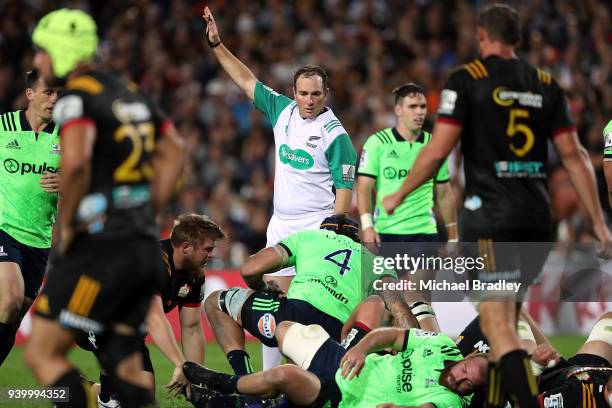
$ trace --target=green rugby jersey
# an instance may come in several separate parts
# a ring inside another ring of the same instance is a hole
[[[58,194],[45,192],[40,185],[40,177],[45,171],[55,173],[59,170],[60,156],[59,126],[51,123],[37,135],[26,120],[25,111],[8,112],[0,116],[0,159],[2,163],[0,170],[2,181],[0,185],[0,229],[21,243],[38,248],[50,248],[52,228],[56,218]]]
[[[610,120],[606,126],[603,131],[604,141],[605,145],[604,150],[604,159],[612,159],[612,120]]]
[[[342,395],[339,408],[371,408],[383,403],[392,403],[402,406],[418,406],[428,403],[440,408],[460,408],[469,406],[471,397],[461,397],[438,383],[440,374],[445,367],[444,363],[461,360],[462,356],[452,340],[446,335],[424,331],[419,329],[411,329],[406,331],[403,350],[395,355],[385,355],[371,354],[367,356],[362,371],[350,381],[342,377],[340,367],[336,372],[335,379]]]
[[[360,244],[347,237],[328,230],[299,231],[280,242],[290,253],[289,266],[296,266],[296,274],[291,283],[287,295],[287,299],[297,299],[307,302],[321,311],[336,318],[342,322],[346,321],[351,313],[360,302],[370,295],[376,293],[373,287],[374,281],[385,275],[396,277],[395,272],[386,270],[379,274],[375,274],[373,268],[365,265],[372,266],[373,255]]]
[[[433,211],[434,200],[433,196],[435,183],[449,182],[447,159],[443,164],[434,178],[427,181],[408,196],[395,210],[393,215],[388,215],[380,203],[384,197],[397,191],[407,176],[420,152],[431,139],[431,134],[423,130],[415,141],[409,142],[400,135],[395,128],[387,128],[370,136],[363,147],[358,170],[358,175],[376,178],[376,200],[374,212],[374,230],[379,233],[404,235],[409,234],[433,234],[437,232],[435,217]]]

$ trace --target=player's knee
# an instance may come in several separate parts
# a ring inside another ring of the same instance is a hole
[[[279,348],[282,353],[282,346],[285,335],[287,331],[294,323],[295,322],[287,321],[282,321],[277,325],[275,333],[275,337],[279,346]]]
[[[607,312],[598,320],[592,329],[588,338],[585,344],[590,342],[597,341],[603,342],[608,344],[608,345],[612,346],[612,312]]]
[[[281,388],[287,384],[291,384],[298,374],[299,368],[293,365],[286,364],[285,365],[278,366],[265,372],[265,379],[268,384],[272,385],[275,389]]]
[[[105,343],[105,353],[101,354],[103,368],[106,370],[109,376],[117,376],[120,366],[122,369],[122,376],[130,376],[131,373],[128,366],[121,364],[135,353],[140,353],[142,339],[137,335],[125,335],[111,334]]]
[[[235,287],[219,292],[217,298],[217,308],[232,317],[234,321],[238,321],[244,304],[253,292],[252,290],[238,287]]]
[[[380,296],[370,296],[362,303],[357,311],[355,318],[355,322],[360,322],[373,329],[380,326],[384,318],[386,309],[384,302]]]
[[[204,305],[205,311],[207,315],[214,313],[219,310],[219,296],[223,291],[218,290],[211,293],[206,299],[204,303]]]
[[[5,296],[0,297],[0,322],[4,323],[8,323],[16,321],[19,319],[21,309],[24,301],[24,297],[23,293],[19,293],[15,291],[10,291],[5,294]]]

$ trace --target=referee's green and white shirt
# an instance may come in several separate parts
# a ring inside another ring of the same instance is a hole
[[[51,244],[51,234],[57,210],[58,193],[46,193],[40,185],[41,174],[45,172],[58,173],[60,163],[60,153],[59,126],[52,123],[48,124],[45,129],[37,134],[33,131],[25,115],[25,111],[21,110],[0,115],[0,170],[0,228],[20,243],[37,248],[49,248]]]
[[[300,115],[295,101],[275,91],[258,81],[254,93],[254,106],[266,114],[273,127],[275,147],[274,213],[282,217],[297,218],[305,215],[328,214],[334,207],[335,196],[332,188],[341,189],[352,189],[355,175],[356,153],[349,136],[331,109],[327,108],[315,118],[303,119]]]
[[[376,202],[374,212],[374,228],[377,233],[402,235],[413,234],[433,234],[437,232],[435,216],[433,210],[435,184],[449,182],[448,164],[446,159],[435,176],[427,181],[410,194],[406,198],[391,215],[387,214],[382,205],[382,199],[386,196],[395,192],[400,188],[421,151],[431,139],[431,133],[422,130],[419,136],[414,142],[409,142],[401,136],[395,128],[386,128],[372,135],[368,138],[363,148],[359,165],[358,174],[376,179]]]
[[[606,126],[603,131],[604,141],[604,160],[608,161],[612,160],[612,120],[610,120]]]

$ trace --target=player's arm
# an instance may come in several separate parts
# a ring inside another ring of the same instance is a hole
[[[384,198],[382,204],[388,214],[392,214],[393,210],[412,192],[419,186],[428,180],[432,178],[459,139],[461,134],[462,126],[454,123],[447,123],[438,121],[435,126],[431,140],[423,149],[417,158],[411,170],[398,191]]]
[[[612,235],[606,226],[602,210],[599,202],[599,198],[595,179],[594,170],[587,152],[580,143],[575,130],[568,130],[556,134],[553,140],[560,158],[570,177],[570,179],[580,198],[591,220],[596,237],[603,243],[610,243],[612,240]]]
[[[183,306],[180,311],[179,315],[181,330],[181,342],[184,356],[189,361],[196,362],[200,364],[204,364],[205,342],[201,321],[200,307],[191,307]]]
[[[357,159],[354,147],[350,138],[342,126],[336,126],[329,132],[324,130],[326,141],[328,137],[331,142],[326,148],[325,155],[328,162],[330,172],[336,192],[335,201],[335,214],[344,214],[350,212],[352,200],[352,194],[355,172],[355,164]]]
[[[363,239],[365,244],[375,243],[376,245],[380,244],[380,239],[378,235],[374,230],[372,214],[372,193],[376,183],[376,179],[370,176],[360,174],[357,178],[357,205],[360,216],[361,227],[363,235]],[[376,248],[371,248],[369,249],[373,250]]]
[[[387,309],[391,313],[394,318],[396,325],[404,329],[413,328],[419,328],[419,324],[415,317],[412,313],[401,292],[396,290],[381,290],[377,292],[383,300]],[[389,287],[388,284],[398,280],[391,276],[383,276],[381,280],[383,284],[383,288]]]
[[[171,326],[164,313],[161,296],[155,295],[152,300],[147,318],[147,329],[154,343],[158,346],[160,350],[175,367],[170,381],[165,387],[170,391],[178,392],[185,388],[188,398],[190,394],[189,383],[185,377],[182,370],[182,365],[186,360],[178,346]]]
[[[350,212],[352,199],[352,190],[345,188],[340,188],[336,190],[335,203],[335,207],[334,214],[347,214]]]
[[[214,54],[224,70],[236,84],[252,101],[255,97],[255,87],[257,79],[251,70],[245,65],[235,56],[221,43],[219,31],[214,18],[208,7],[205,7],[203,18],[207,26],[206,30],[207,40],[212,49]]]
[[[446,228],[449,242],[455,242],[458,240],[457,221],[457,213],[454,194],[452,186],[450,182],[445,182],[443,183],[436,183],[435,188],[435,201]]]
[[[359,374],[365,363],[365,359],[367,355],[378,351],[390,348],[397,351],[403,350],[405,346],[406,336],[406,330],[398,328],[377,328],[369,333],[344,355],[340,363],[341,373],[342,377],[350,379]]]
[[[147,324],[148,331],[153,341],[170,362],[176,367],[181,367],[186,360],[179,348],[171,326],[164,313],[161,296],[155,295],[153,298],[148,315]]]
[[[372,211],[372,193],[374,189],[376,182],[376,178],[364,175],[358,175],[357,180],[357,205],[360,216],[368,213],[371,217]],[[369,225],[368,224],[367,228],[372,228],[374,227]],[[362,229],[366,228],[363,224],[362,220]]]
[[[155,154],[153,158],[154,177],[151,183],[152,204],[156,215],[162,211],[172,195],[183,166],[183,159],[185,152],[184,144],[174,126],[168,121],[161,127],[161,136],[156,145]]]
[[[62,197],[62,204],[58,210],[59,237],[60,241],[59,252],[64,253],[73,238],[76,219],[76,211],[81,200],[86,194],[89,189],[91,178],[91,159],[97,134],[95,124],[91,119],[80,118],[68,122],[62,126],[61,134],[62,140],[62,148],[60,182]]]
[[[254,255],[250,256],[242,267],[240,272],[248,287],[255,290],[267,290],[266,284],[263,280],[263,275],[269,273],[274,272],[289,265],[289,255],[285,246],[280,244],[274,246],[262,249]]]

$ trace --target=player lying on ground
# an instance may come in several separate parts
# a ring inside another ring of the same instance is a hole
[[[285,321],[280,324],[276,331],[276,338],[283,354],[296,365],[289,364],[253,374],[232,376],[210,370],[195,363],[187,362],[184,366],[184,373],[191,382],[223,394],[238,393],[269,398],[283,393],[292,403],[300,406],[321,407],[329,402],[332,406],[351,407],[392,407],[396,405],[426,408],[445,406],[462,407],[469,403],[469,396],[476,388],[484,386],[488,361],[485,356],[479,355],[463,358],[451,339],[442,334],[423,331],[419,329],[379,328],[367,334],[358,344],[348,351],[335,341],[318,325],[306,325]],[[379,355],[374,352],[391,348],[399,353]]]
[[[540,407],[546,408],[555,407],[575,407],[579,408],[612,407],[612,312],[605,313],[594,326],[585,342],[575,355],[566,360],[554,349],[537,325],[526,312],[521,312],[522,320],[519,324],[519,334],[522,340],[522,346],[531,354],[535,369],[533,374],[538,375],[539,401]],[[464,355],[488,349],[488,341],[480,329],[478,317],[466,327],[459,337],[458,347]],[[483,401],[478,396],[472,400],[471,408],[483,407]],[[496,399],[502,401],[509,400],[508,396],[499,391]]]
[[[275,329],[281,321],[289,320],[305,324],[320,324],[335,341],[340,341],[343,326],[357,305],[376,292],[374,281],[391,282],[396,279],[395,272],[388,270],[378,276],[371,268],[370,253],[360,244],[357,223],[344,215],[328,217],[324,220],[319,230],[298,232],[281,241],[278,245],[265,249],[250,257],[241,270],[243,277],[251,289],[236,288],[212,293],[205,302],[206,312],[217,339],[237,375],[251,372],[249,357],[244,348],[244,328],[268,346],[276,347]],[[418,327],[400,292],[380,290],[379,294],[401,327]],[[272,282],[263,282],[262,275],[289,265],[296,267],[296,275],[291,284],[286,297],[280,296]],[[369,319],[366,312],[353,318],[353,325],[347,329],[354,329],[352,336],[355,342],[371,328],[380,326],[380,320]],[[370,307],[380,307],[380,302],[373,300]]]

